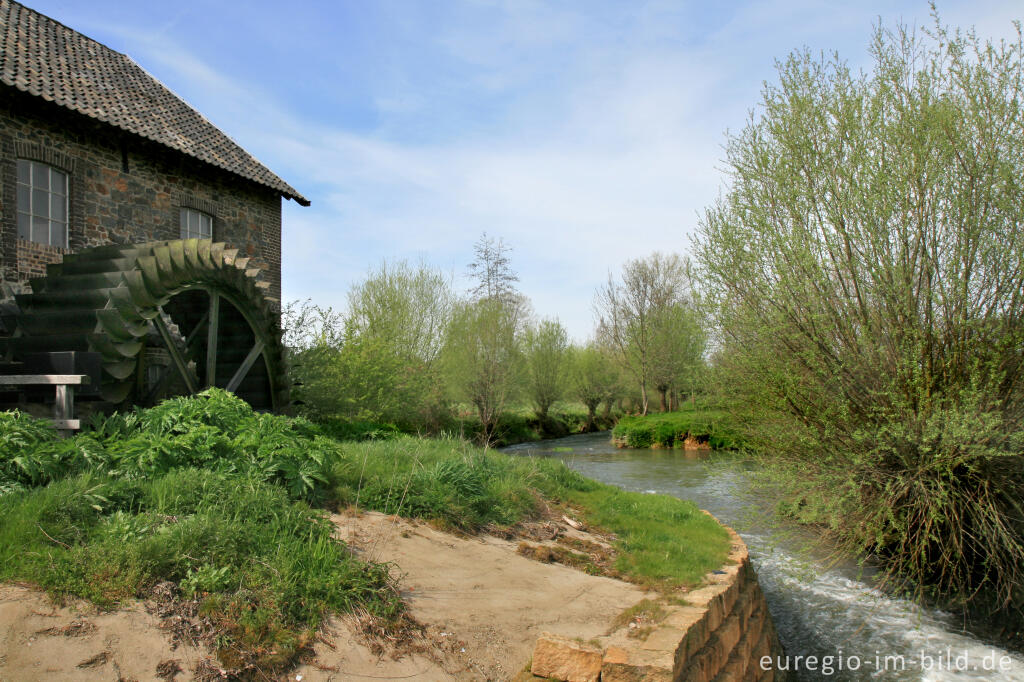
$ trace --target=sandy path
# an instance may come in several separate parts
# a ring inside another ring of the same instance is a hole
[[[586,639],[603,634],[616,615],[645,596],[639,588],[616,580],[593,576],[556,564],[545,564],[516,555],[516,543],[487,536],[462,538],[438,531],[427,525],[371,513],[332,516],[340,534],[363,558],[393,562],[414,618],[427,627],[423,639],[412,644],[420,653],[377,657],[362,642],[349,618],[331,618],[322,641],[315,644],[316,657],[287,676],[304,682],[389,679],[434,681],[453,680],[508,680],[519,672],[530,658],[537,635],[544,630]],[[185,646],[172,650],[168,634],[159,628],[159,620],[137,603],[103,614],[85,603],[56,608],[43,593],[23,587],[0,584],[0,682],[123,680],[159,680],[158,666],[172,660],[182,670],[173,678],[180,682],[192,680],[192,666],[211,655],[208,651]]]
[[[23,587],[0,584],[0,681],[9,682],[44,680],[83,681],[131,679],[142,680],[158,679],[156,669],[161,662],[172,660],[185,671],[176,680],[191,680],[190,670],[201,656],[201,652],[191,647],[180,647],[172,651],[169,638],[158,628],[159,620],[145,612],[139,604],[105,614],[84,603],[58,608],[42,593]]]
[[[586,640],[604,634],[614,617],[645,596],[636,586],[608,578],[592,576],[560,565],[539,563],[516,554],[516,543],[488,536],[462,538],[435,530],[430,526],[369,512],[357,516],[333,515],[340,534],[363,558],[394,563],[414,618],[428,626],[427,639],[441,659],[447,677],[438,677],[438,671],[428,669],[407,679],[507,680],[519,672],[531,657],[536,638],[543,630]],[[313,669],[305,679],[343,680],[343,675],[331,676]],[[319,660],[346,670],[344,662],[333,663],[335,652],[322,651]]]

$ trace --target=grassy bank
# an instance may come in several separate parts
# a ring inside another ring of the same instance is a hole
[[[728,550],[728,537],[722,527],[689,502],[670,497],[629,492],[582,477],[557,460],[511,456],[482,450],[456,438],[432,440],[404,437],[396,440],[344,444],[342,459],[335,471],[338,482],[336,490],[343,501],[379,511],[439,521],[464,530],[477,531],[489,525],[506,526],[537,516],[545,504],[565,505],[588,524],[617,535],[617,568],[627,578],[659,588],[698,583],[704,574],[723,564]]]
[[[645,416],[627,416],[620,419],[612,431],[613,442],[619,447],[640,448],[682,448],[686,439],[708,445],[712,449],[734,449],[740,446],[740,440],[730,421],[729,415],[721,410],[698,405],[675,412],[649,414]]]
[[[322,436],[306,422],[252,412],[244,402],[217,390],[206,396],[170,401],[150,410],[111,417],[97,424],[94,431],[60,441],[46,423],[15,414],[0,413],[0,516],[0,580],[37,584],[56,596],[75,596],[109,607],[132,597],[149,597],[160,582],[171,582],[180,601],[198,600],[200,613],[214,626],[210,639],[223,666],[242,671],[275,671],[291,664],[327,613],[362,610],[387,628],[399,625],[404,608],[386,567],[356,560],[332,535],[333,529],[317,509],[333,499],[333,467],[341,455],[338,443]]]
[[[215,644],[222,664],[234,669],[265,672],[286,669],[304,649],[328,613],[370,613],[378,627],[400,627],[405,609],[386,567],[358,560],[335,538],[323,511],[349,505],[427,519],[468,532],[509,526],[541,516],[547,509],[563,507],[589,524],[616,534],[616,569],[629,579],[656,586],[692,584],[724,561],[729,546],[725,531],[690,503],[667,497],[630,493],[583,478],[559,462],[510,456],[481,449],[455,438],[431,440],[393,435],[385,440],[339,441],[305,420],[253,413],[245,403],[217,390],[191,398],[169,401],[155,408],[100,420],[91,431],[60,441],[46,423],[15,413],[0,413],[0,580],[32,583],[57,596],[76,596],[110,607],[130,598],[151,596],[158,584],[171,582],[177,599],[194,602],[213,628],[209,641]]]

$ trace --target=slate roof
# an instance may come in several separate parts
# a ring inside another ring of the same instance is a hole
[[[0,82],[183,153],[268,187],[304,205],[310,202],[127,56],[117,52],[51,19],[12,0],[0,0]]]

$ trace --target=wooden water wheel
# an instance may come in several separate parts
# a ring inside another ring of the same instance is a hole
[[[259,271],[248,267],[248,260],[219,242],[192,239],[140,244],[102,246],[67,255],[62,263],[47,267],[47,276],[30,281],[32,292],[16,296],[19,309],[16,332],[10,341],[13,354],[61,351],[97,352],[102,358],[101,393],[103,400],[117,407],[127,403],[149,406],[168,396],[194,393],[215,385],[237,394],[256,409],[280,411],[287,407],[289,393],[284,369],[279,318],[262,294],[267,285],[259,279]]]

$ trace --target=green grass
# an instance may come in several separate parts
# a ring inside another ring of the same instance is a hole
[[[621,447],[640,448],[662,447],[667,448],[682,447],[684,439],[688,436],[707,442],[712,449],[737,449],[741,444],[735,430],[731,425],[729,415],[724,411],[698,405],[695,409],[687,406],[679,411],[664,413],[654,413],[643,416],[627,416],[620,419],[612,431],[613,440]]]
[[[159,580],[177,582],[185,596],[203,599],[202,611],[219,625],[222,663],[237,667],[281,668],[291,662],[327,613],[365,609],[389,622],[399,616],[403,607],[385,567],[355,560],[333,536],[330,524],[306,503],[293,500],[281,485],[196,469],[181,469],[151,478],[125,481],[87,472],[18,494],[0,496],[0,580],[17,580],[35,584],[58,596],[77,596],[107,607],[144,594]]]
[[[233,669],[283,670],[297,657],[327,613],[358,610],[378,617],[383,625],[398,625],[404,608],[386,567],[356,560],[332,534],[333,529],[317,506],[329,504],[334,493],[333,469],[340,456],[340,447],[307,422],[254,413],[245,403],[219,390],[191,398],[168,401],[155,408],[98,420],[91,432],[63,441],[44,423],[12,412],[0,416],[0,580],[31,582],[58,596],[76,596],[107,607],[146,594],[160,581],[173,581],[185,596],[200,599],[202,612],[216,624],[220,661]]]
[[[221,663],[229,668],[272,673],[291,666],[328,613],[367,612],[386,627],[401,625],[404,609],[397,588],[384,566],[357,560],[333,534],[323,509],[347,505],[433,520],[469,533],[539,517],[547,504],[564,505],[588,524],[614,533],[618,552],[616,569],[631,579],[660,588],[697,583],[705,573],[724,564],[730,543],[724,529],[690,503],[669,497],[631,493],[584,478],[556,460],[505,455],[452,438],[431,440],[398,435],[386,430],[366,441],[340,441],[326,435],[332,430],[303,420],[254,413],[245,403],[222,391],[212,390],[190,398],[170,400],[154,408],[96,420],[89,431],[63,441],[44,422],[16,413],[0,413],[0,580],[33,583],[55,595],[81,597],[106,607],[147,595],[158,582],[172,581],[184,596],[200,600],[202,611],[215,625]]]
[[[459,440],[430,440],[407,437],[381,442],[345,443],[334,477],[338,482],[337,497],[359,506],[395,514],[437,520],[467,531],[479,530],[489,524],[506,525],[538,515],[542,498],[572,507],[587,524],[605,529],[616,536],[617,570],[635,581],[661,587],[698,584],[703,575],[725,563],[730,539],[721,526],[690,502],[667,496],[629,492],[582,477],[555,459],[519,457],[484,451]]]

